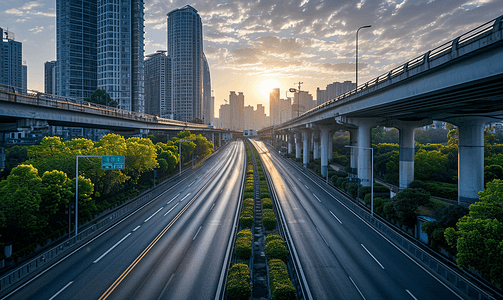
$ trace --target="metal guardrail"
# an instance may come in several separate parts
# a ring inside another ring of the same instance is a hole
[[[48,250],[44,251],[39,255],[4,275],[0,276],[0,296],[4,296],[9,292],[16,287],[16,284],[31,276],[34,276],[50,265],[79,247],[83,243],[92,237],[102,232],[131,213],[167,191],[167,187],[174,185],[180,178],[185,177],[193,173],[207,161],[215,157],[214,154],[218,153],[222,146],[209,157],[204,158],[199,162],[195,168],[189,168],[183,171],[181,176],[177,174],[168,179],[154,188],[144,192],[134,200],[119,207],[111,209],[102,213],[101,220],[99,216],[97,219],[86,224],[79,234],[70,238]]]
[[[74,98],[43,93],[35,90],[26,89],[0,84],[0,91],[3,91],[4,96],[0,96],[0,101],[6,101],[38,106],[54,108],[71,111],[85,112],[99,115],[116,117],[126,119],[174,126],[225,131],[226,129],[212,126],[162,118],[157,116],[112,107],[98,104]]]
[[[287,125],[295,123],[297,120],[335,103],[348,98],[383,83],[388,82],[397,77],[404,74],[409,75],[392,82],[395,83],[401,81],[449,62],[463,55],[465,55],[482,48],[503,40],[503,15],[465,33],[458,37],[435,48],[396,67],[391,70],[376,77],[358,86],[354,89],[346,92],[318,106],[307,111],[298,117],[285,122],[281,125]],[[273,125],[260,130],[262,131],[275,128]]]

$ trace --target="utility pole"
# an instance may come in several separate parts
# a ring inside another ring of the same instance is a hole
[[[300,96],[301,88],[301,84],[302,84],[304,83],[299,81],[298,83],[294,83],[294,84],[298,84],[298,91],[297,89],[298,97],[298,118],[300,115]]]

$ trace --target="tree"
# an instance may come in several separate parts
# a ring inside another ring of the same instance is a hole
[[[448,160],[447,156],[436,150],[432,151],[419,150],[415,155],[414,162],[414,176],[419,180],[430,180],[439,173],[447,169]]]
[[[104,90],[100,89],[96,89],[92,94],[90,98],[85,98],[85,102],[86,101],[98,104],[103,105],[114,107],[117,107],[117,103],[116,101],[111,99],[110,95]]]
[[[416,211],[419,206],[424,205],[428,203],[431,196],[429,192],[421,188],[414,189],[412,188],[408,188],[401,191],[397,194],[393,203],[394,209],[399,222],[409,228],[414,228],[417,220],[417,216]]]
[[[152,171],[153,169],[158,167],[157,156],[156,148],[150,139],[144,138],[135,137],[131,137],[126,140],[127,149],[126,158],[126,171],[132,178],[133,182],[137,182],[140,175],[145,172]]]

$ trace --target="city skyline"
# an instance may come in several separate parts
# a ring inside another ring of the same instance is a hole
[[[188,3],[174,0],[171,4],[158,1],[145,1],[145,55],[166,49],[166,14],[173,9],[189,4],[198,10],[203,24],[204,50],[210,68],[215,99],[215,113],[229,96],[229,91],[242,91],[247,95],[245,105],[263,104],[269,116],[269,92],[274,88],[280,88],[281,98],[285,96],[284,92],[298,81],[304,82],[301,88],[316,96],[316,87],[323,89],[332,82],[355,81],[355,33],[357,28],[364,25],[373,25],[359,32],[359,84],[369,80],[400,64],[452,39],[461,34],[502,14],[503,6],[494,1],[374,1],[355,3],[351,1],[340,1],[336,4],[319,1],[298,1],[294,3],[284,3],[280,1],[245,2],[237,1],[230,3],[216,1]],[[28,67],[28,88],[44,91],[44,62],[55,60],[55,1],[33,1],[26,3],[10,1],[2,4],[3,9],[0,13],[0,26],[14,32],[17,40],[23,43],[23,58]]]

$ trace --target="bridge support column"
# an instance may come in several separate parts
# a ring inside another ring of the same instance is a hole
[[[294,138],[294,134],[292,133],[288,133],[288,154],[291,154],[293,151]]]
[[[468,117],[466,118],[460,118],[453,123],[458,126],[459,130],[458,155],[458,204],[466,203],[470,204],[479,201],[478,192],[484,190],[484,126],[491,120],[484,118]]]
[[[320,158],[319,153],[320,155],[320,136],[319,131],[315,130],[314,132],[313,130],[313,159],[315,160]]]
[[[357,173],[358,159],[358,153],[356,148],[350,148],[350,161],[349,165],[351,170],[350,169],[350,173],[355,174]],[[358,145],[358,129],[348,129],[350,136],[349,146],[353,147],[357,147]]]
[[[326,177],[328,173],[328,148],[330,132],[330,127],[326,126],[319,126],[320,133],[321,147],[321,171],[322,177]]]
[[[331,162],[333,158],[333,136],[336,131],[337,130],[332,130],[329,132],[328,143],[328,158],[327,156],[328,162]]]
[[[296,159],[300,159],[301,157],[301,149],[302,145],[301,138],[302,135],[301,132],[297,131],[295,134],[296,148]]]
[[[358,177],[361,181],[362,186],[371,186],[372,173],[373,169],[372,162],[371,137],[371,129],[380,123],[381,119],[377,118],[351,118],[347,123],[355,125],[358,127],[357,132],[357,148],[353,148],[351,153],[357,153],[357,171]]]
[[[223,146],[222,145],[222,134],[220,131],[219,136],[219,147]]]
[[[215,150],[215,134],[213,131],[211,134],[211,138],[213,146],[213,150]]]
[[[307,167],[308,162],[309,164],[310,154],[310,150],[309,152],[310,146],[310,141],[311,133],[309,129],[304,129],[302,130],[303,136],[303,163],[304,167]]]

